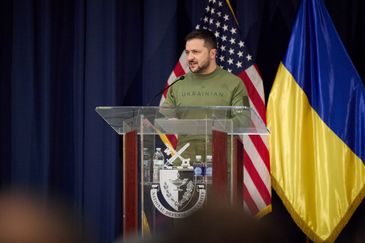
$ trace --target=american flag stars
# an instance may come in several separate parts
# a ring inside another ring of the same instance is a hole
[[[216,38],[217,38],[218,46],[217,60],[219,65],[225,69],[230,71],[236,74],[238,74],[248,67],[253,64],[252,56],[248,54],[245,44],[240,38],[236,23],[233,17],[231,17],[227,9],[223,8],[223,2],[215,0],[210,0],[208,5],[205,9],[205,15],[201,19],[200,24],[196,26],[196,29],[201,29],[199,28],[207,29],[213,32]]]

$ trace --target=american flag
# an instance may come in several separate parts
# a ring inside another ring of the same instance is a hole
[[[263,87],[263,82],[253,58],[246,47],[245,42],[241,40],[237,23],[228,1],[209,0],[208,6],[205,9],[205,13],[196,27],[196,29],[207,29],[214,33],[217,39],[218,44],[217,59],[218,65],[240,77],[244,83],[247,89],[249,97],[250,105],[258,114],[266,124],[265,98]],[[245,149],[244,154],[244,207],[250,212],[255,215],[263,215],[271,211],[271,184],[269,156],[267,138],[259,136],[245,136],[243,140]],[[168,80],[166,86],[172,83],[176,78],[190,71],[186,63],[185,51],[183,52]],[[160,105],[165,100],[167,89],[160,101]],[[171,136],[170,140],[175,140]],[[176,140],[171,142],[175,144]]]

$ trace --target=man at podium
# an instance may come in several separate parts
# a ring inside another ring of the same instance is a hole
[[[241,79],[237,76],[219,67],[217,63],[217,41],[215,36],[212,32],[202,29],[192,31],[185,38],[186,44],[185,49],[186,61],[190,70],[183,78],[179,77],[176,82],[172,83],[169,89],[165,100],[162,106],[249,106],[247,91]],[[211,153],[210,146],[206,147],[206,143],[201,141],[205,139],[200,135],[179,136],[178,148],[189,142],[191,145],[183,154],[192,159],[198,154],[204,156]],[[199,114],[188,114],[198,119]]]
[[[217,42],[213,33],[207,30],[202,29],[200,30],[194,30],[185,37],[186,43],[185,51],[186,55],[186,61],[190,70],[181,81],[177,82],[169,88],[166,99],[163,104],[165,106],[249,106],[247,91],[241,79],[237,76],[221,68],[217,64]]]

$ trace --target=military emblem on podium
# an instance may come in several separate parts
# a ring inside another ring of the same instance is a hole
[[[182,152],[190,145],[188,143],[178,151],[171,158],[166,161],[165,168],[159,171],[159,181],[154,181],[151,186],[150,195],[154,206],[163,214],[171,218],[183,218],[189,215],[198,209],[204,204],[206,196],[206,188],[205,184],[197,180],[193,168],[190,164],[190,159],[186,159],[181,156]],[[178,158],[182,161],[182,165],[175,168],[172,167],[174,160]],[[167,154],[170,154],[167,149]]]

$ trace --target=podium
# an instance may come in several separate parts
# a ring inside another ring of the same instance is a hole
[[[248,135],[267,135],[268,131],[264,123],[259,117],[254,110],[248,107],[199,106],[189,107],[132,107],[96,107],[96,111],[123,139],[123,234],[129,234],[162,231],[174,226],[178,220],[189,215],[208,202],[211,195],[217,194],[233,203],[243,204],[243,148],[242,137]],[[156,148],[160,148],[164,158],[163,163],[154,156]]]

